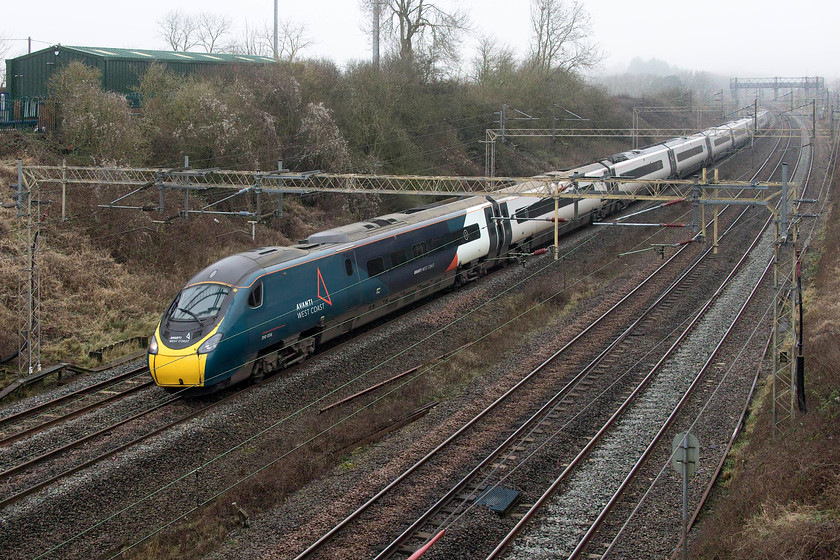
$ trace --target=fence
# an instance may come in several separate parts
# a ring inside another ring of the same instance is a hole
[[[11,98],[8,93],[0,93],[0,128],[13,128],[46,131],[55,129],[55,114],[51,105],[46,103],[40,98]]]

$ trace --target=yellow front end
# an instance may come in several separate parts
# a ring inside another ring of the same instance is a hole
[[[148,355],[149,366],[153,379],[158,386],[165,387],[202,387],[204,383],[204,373],[207,354],[198,354],[197,350],[200,345],[201,341],[186,348],[178,350],[169,348],[163,344],[158,327],[155,335],[158,342],[158,351],[156,355]]]

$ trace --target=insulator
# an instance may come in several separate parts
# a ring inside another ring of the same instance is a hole
[[[541,255],[548,253],[548,249],[546,248],[542,248],[533,252],[532,255],[536,256]]]

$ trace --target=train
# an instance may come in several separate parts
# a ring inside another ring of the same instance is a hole
[[[470,196],[381,216],[316,233],[292,246],[263,247],[229,256],[201,270],[185,284],[165,310],[146,351],[153,382],[171,392],[186,390],[194,395],[208,393],[250,379],[255,380],[307,358],[323,344],[434,293],[475,280],[493,268],[550,243],[558,226],[562,234],[617,212],[625,202],[612,199],[561,199],[557,224],[554,199],[536,195],[549,188],[544,180],[508,186],[489,196]],[[588,182],[597,188],[604,177],[658,180],[691,175],[724,155],[749,143],[754,129],[768,126],[769,113],[761,112],[754,117],[745,117],[687,136],[628,151],[569,170],[545,173],[556,183]],[[628,194],[642,187],[638,182],[622,183],[620,189]]]

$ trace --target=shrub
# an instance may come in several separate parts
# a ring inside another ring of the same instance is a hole
[[[48,84],[51,98],[56,103],[59,127],[59,136],[64,145],[72,145],[76,153],[75,157],[80,162],[93,165],[127,164],[145,161],[146,144],[135,119],[131,116],[127,100],[120,94],[103,91],[101,87],[101,71],[77,61],[73,61],[51,78]]]

